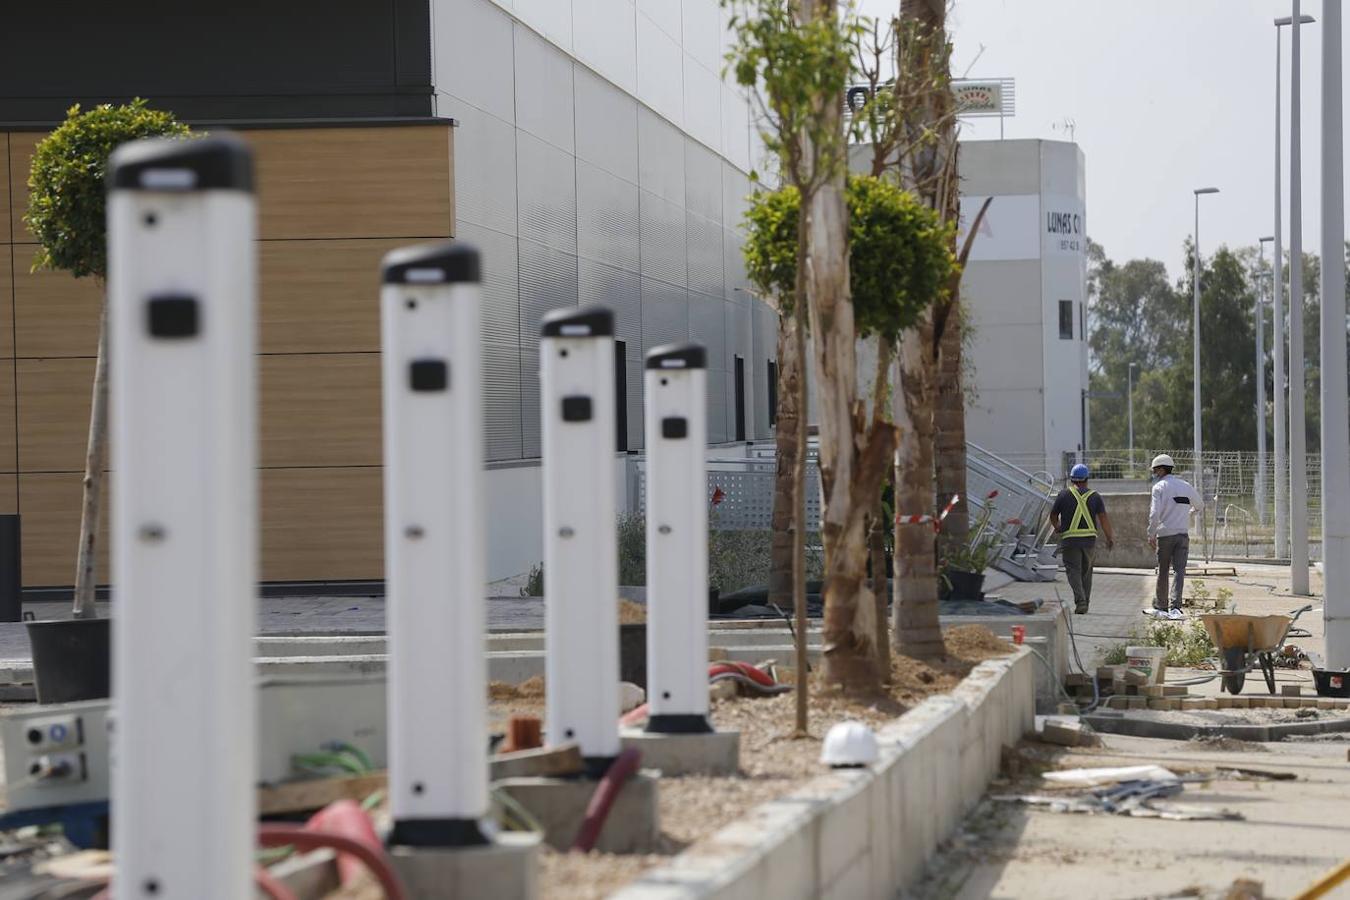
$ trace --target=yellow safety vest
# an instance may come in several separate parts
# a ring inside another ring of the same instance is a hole
[[[1096,526],[1088,506],[1088,501],[1096,492],[1089,490],[1081,495],[1076,488],[1070,486],[1069,491],[1075,499],[1077,507],[1070,521],[1069,527],[1062,532],[1061,536],[1065,538],[1095,538],[1097,534]]]

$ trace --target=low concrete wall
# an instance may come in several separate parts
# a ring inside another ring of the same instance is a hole
[[[1103,492],[1102,496],[1113,527],[1116,547],[1108,552],[1102,539],[1098,540],[1095,564],[1100,567],[1151,569],[1155,566],[1155,554],[1147,544],[1147,520],[1151,495],[1147,493],[1110,493]]]
[[[785,797],[759,806],[694,850],[683,853],[613,895],[618,900],[674,900],[678,898],[818,898],[888,897],[918,881],[937,847],[975,805],[999,769],[1001,748],[1015,743],[1034,727],[1034,658],[1024,648],[1010,657],[981,663],[951,695],[933,697],[878,732],[882,758],[867,770],[833,770]]]

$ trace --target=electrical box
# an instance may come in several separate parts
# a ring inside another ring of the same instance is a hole
[[[269,785],[297,778],[292,763],[292,756],[319,752],[325,744],[342,741],[364,752],[378,770],[387,766],[386,683],[384,676],[317,676],[268,677],[260,682],[258,696],[258,735],[259,781]]]
[[[109,717],[107,700],[93,700],[75,703],[13,708],[0,712],[0,749],[3,753],[5,812],[107,800],[109,795]]]

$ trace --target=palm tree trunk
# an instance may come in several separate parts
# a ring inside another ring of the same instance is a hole
[[[796,412],[794,423],[794,459],[792,471],[792,594],[795,624],[795,697],[796,735],[803,738],[808,737],[808,693],[809,689],[808,640],[808,625],[805,588],[806,576],[805,539],[806,535],[805,480],[807,464],[807,384],[803,373],[806,357],[806,329],[807,315],[804,295],[800,289],[805,279],[798,266],[797,299],[794,304],[792,330],[796,377],[793,387]],[[803,231],[799,228],[799,242],[803,241]]]
[[[935,471],[937,492],[936,505],[940,509],[958,494],[962,499],[952,510],[943,525],[943,532],[947,540],[960,543],[967,540],[969,528],[969,508],[965,500],[967,496],[966,439],[963,373],[963,335],[958,294],[954,293],[949,301],[952,307],[941,341],[937,391],[934,414]]]
[[[83,484],[83,495],[73,603],[73,617],[78,618],[94,618],[97,614],[95,604],[97,539],[100,516],[107,436],[108,377],[107,316],[106,296],[102,302],[99,337],[91,402],[91,412]]]
[[[784,609],[794,606],[793,583],[794,550],[795,540],[793,526],[797,495],[795,485],[796,465],[799,454],[798,419],[802,414],[799,404],[799,393],[803,384],[801,377],[803,360],[798,347],[798,331],[795,314],[780,314],[778,318],[777,370],[778,386],[778,407],[776,415],[776,460],[775,487],[771,526],[771,565],[769,577],[769,601]]]

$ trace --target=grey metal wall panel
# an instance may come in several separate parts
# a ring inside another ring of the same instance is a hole
[[[550,43],[527,28],[516,26],[515,31],[515,97],[517,126],[546,141],[569,152],[574,151],[573,76],[574,65],[571,59]]]
[[[461,223],[458,238],[478,248],[482,254],[483,268],[482,304],[483,378],[486,455],[489,460],[517,459],[521,454],[519,303],[517,239],[473,224]]]
[[[639,271],[639,187],[579,159],[576,165],[577,216],[577,255],[634,272]]]
[[[637,16],[637,95],[645,103],[673,122],[683,124],[683,79],[671,75],[680,72],[683,54],[678,39],[670,36],[640,11]]]
[[[638,104],[635,98],[619,90],[584,67],[575,66],[575,134],[577,157],[633,183],[639,181],[638,152]]]
[[[751,301],[751,349],[754,371],[753,383],[756,401],[754,408],[754,435],[756,439],[767,439],[772,433],[769,418],[768,361],[777,359],[777,315],[763,303]]]
[[[523,131],[517,131],[517,172],[519,220],[519,236],[568,253],[576,253],[576,231],[577,219],[575,158],[570,154],[542,141]]]
[[[754,296],[754,289],[747,276],[742,248],[744,242],[738,233],[729,229],[722,229],[722,256],[724,267],[725,294],[729,299],[742,300]]]
[[[686,219],[687,272],[689,290],[722,296],[725,290],[723,261],[724,253],[724,230],[718,224],[689,212]]]
[[[432,17],[437,93],[457,97],[508,122],[514,122],[514,67],[513,24],[509,15],[486,0],[435,0],[435,13]],[[438,114],[460,117],[459,110],[447,110],[438,102]]]
[[[723,160],[722,164],[723,220],[724,225],[738,229],[743,228],[745,213],[749,206],[749,197],[754,188],[747,175]]]
[[[503,233],[517,234],[516,130],[511,124],[473,107],[462,106],[455,114],[459,121],[455,136],[455,158],[456,214],[460,223],[468,222]]]
[[[687,285],[686,217],[683,207],[644,190],[640,195],[641,272],[644,277],[657,278],[682,288]]]
[[[695,141],[685,140],[685,169],[686,187],[684,204],[687,210],[719,224],[723,223],[723,205],[722,160],[715,154]]]
[[[734,423],[728,409],[727,400],[730,395],[727,385],[732,379],[727,371],[719,370],[709,370],[707,380],[707,423],[708,439],[710,443],[724,443],[734,438]]]
[[[727,405],[729,432],[734,428],[735,393],[734,368],[734,356],[741,356],[745,361],[746,372],[744,387],[744,401],[746,413],[746,429],[748,438],[752,432],[757,398],[754,387],[753,369],[755,363],[751,338],[750,306],[748,302],[731,301],[724,304],[727,370],[728,374],[725,393]],[[733,431],[729,439],[734,439]]]
[[[642,352],[642,322],[640,277],[637,273],[619,269],[583,258],[578,261],[579,296],[582,303],[598,303],[609,307],[615,314],[615,338],[627,342],[629,353],[640,357]]]
[[[703,65],[686,52],[682,57],[683,69],[683,119],[679,122],[687,133],[710,147],[720,147],[722,135],[721,103],[721,82],[716,69]]]
[[[726,322],[725,308],[727,304],[724,298],[689,292],[689,328],[690,340],[704,345],[707,351],[709,369],[728,369]]]
[[[625,358],[627,395],[626,399],[627,417],[627,445],[629,450],[642,450],[645,445],[644,422],[645,400],[644,366],[640,347],[634,352],[632,343],[629,343]]]
[[[539,322],[543,315],[553,309],[578,305],[578,269],[576,257],[523,238],[519,241],[520,269],[520,343],[522,445],[525,458],[538,457],[540,452],[539,350]]]
[[[644,276],[641,281],[642,311],[642,345],[644,351],[663,344],[689,340],[689,318],[687,293],[684,288],[670,285]]]
[[[572,0],[573,16],[573,44],[577,58],[587,63],[625,90],[635,94],[637,88],[636,33],[636,9],[632,0]]]
[[[681,0],[682,11],[683,49],[706,67],[717,70],[721,64],[721,18],[719,0]],[[665,0],[673,6],[677,5],[669,0]]]
[[[570,48],[572,44],[573,25],[571,0],[508,0],[502,5],[509,5],[521,19],[565,48]]]
[[[685,201],[684,146],[686,139],[677,129],[645,107],[639,107],[638,114],[639,164],[639,183],[642,188],[681,206]],[[671,73],[666,73],[665,78],[672,77]]]

